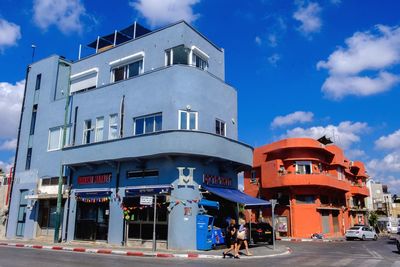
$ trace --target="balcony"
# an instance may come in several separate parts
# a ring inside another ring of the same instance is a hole
[[[207,132],[180,130],[170,130],[168,131],[162,131],[144,135],[134,136],[71,147],[64,148],[63,161],[65,165],[78,165],[105,161],[122,160],[144,157],[148,157],[164,155],[196,155],[217,158],[249,166],[252,166],[252,148],[247,145],[231,139]]]
[[[370,195],[369,190],[366,186],[354,185],[352,185],[351,188],[350,192],[354,195],[361,195],[367,197]]]
[[[265,187],[268,188],[274,188],[296,186],[315,186],[333,188],[345,191],[350,191],[350,184],[346,181],[340,180],[335,176],[323,173],[306,174],[286,173],[280,173],[271,179],[270,180],[268,176],[268,182]]]

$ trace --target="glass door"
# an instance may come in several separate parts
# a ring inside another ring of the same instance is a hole
[[[25,198],[28,194],[28,190],[21,190],[20,193],[20,201],[18,213],[17,225],[16,236],[21,237],[23,237],[24,233],[25,222],[26,218],[26,212],[28,200]]]

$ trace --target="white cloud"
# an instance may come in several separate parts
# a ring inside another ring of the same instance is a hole
[[[21,37],[21,35],[20,26],[6,20],[0,18],[0,50],[4,49],[6,47],[13,46],[17,44],[17,42]]]
[[[258,36],[255,37],[255,42],[257,45],[261,45],[262,43],[262,39]]]
[[[367,76],[331,76],[327,78],[322,86],[322,91],[328,96],[336,100],[339,100],[348,95],[367,96],[387,91],[397,84],[400,80],[400,76],[393,75],[387,72],[380,72],[377,77],[372,78]]]
[[[400,172],[400,153],[399,151],[395,151],[386,155],[383,159],[374,159],[368,162],[367,166],[370,169],[375,173],[385,173],[392,172],[390,173],[396,172]]]
[[[361,141],[360,135],[364,133],[368,128],[368,123],[358,122],[353,123],[349,121],[345,121],[336,126],[335,125],[321,126],[316,126],[308,128],[303,128],[299,127],[289,130],[287,130],[285,134],[281,136],[281,138],[296,137],[308,137],[312,138],[317,139],[325,135],[330,138],[339,146],[346,150],[350,149],[351,145]]]
[[[14,138],[14,139],[4,141],[3,143],[0,143],[0,150],[15,150],[16,148],[17,143],[17,139]]]
[[[298,5],[298,9],[296,11],[293,15],[293,18],[301,23],[301,24],[298,29],[300,32],[307,36],[308,36],[313,33],[318,32],[320,31],[322,24],[320,16],[321,8],[319,4],[317,3],[311,3],[311,2],[306,5],[305,5],[303,1],[301,4],[301,1]]]
[[[14,85],[6,82],[0,82],[0,126],[0,138],[15,138],[17,133],[17,129],[19,122],[19,118],[23,96],[25,80],[18,82]]]
[[[7,174],[8,174],[10,170],[13,166],[11,162],[6,162],[0,161],[0,169],[2,169],[4,173],[5,172]]]
[[[141,13],[142,16],[145,17],[148,22],[152,27],[166,24],[174,22],[181,20],[186,20],[189,24],[196,20],[199,16],[199,14],[194,14],[193,9],[194,5],[200,2],[200,0],[138,0],[136,1],[132,1],[128,4]]]
[[[311,122],[313,119],[314,114],[311,112],[297,111],[284,116],[278,116],[274,118],[271,124],[272,127],[279,127],[296,124],[296,123],[300,123]]]
[[[377,25],[374,31],[361,32],[357,32],[351,37],[345,40],[346,47],[340,47],[330,55],[326,61],[320,61],[316,64],[318,69],[327,69],[330,75],[324,83],[321,90],[327,95],[339,99],[347,95],[367,96],[387,91],[394,87],[400,80],[400,75],[390,73],[386,70],[400,63],[400,27],[390,27],[382,25]],[[366,71],[378,72],[368,75],[362,75]]]
[[[51,25],[55,25],[58,29],[64,33],[77,32],[81,33],[83,29],[83,25],[82,18],[86,14],[85,8],[83,4],[80,0],[34,0],[33,8],[34,14],[33,19],[37,26],[46,31]]]
[[[349,159],[354,160],[360,160],[358,159],[363,158],[367,155],[366,154],[364,150],[356,149],[349,149],[346,151],[346,155]]]
[[[280,55],[276,53],[275,53],[269,57],[267,58],[269,59],[267,59],[270,64],[275,67],[277,66],[277,63],[280,59]]]
[[[400,149],[400,129],[387,136],[383,136],[379,138],[379,139],[375,141],[375,146],[379,149]]]

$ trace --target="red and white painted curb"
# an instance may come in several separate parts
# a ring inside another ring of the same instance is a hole
[[[320,239],[302,238],[277,238],[276,240],[282,241],[297,242],[342,242],[346,240],[342,239]]]
[[[179,258],[202,259],[222,259],[222,255],[212,255],[193,253],[184,253],[180,254],[168,253],[156,253],[136,251],[117,250],[109,249],[101,249],[80,247],[58,246],[51,246],[30,244],[18,243],[10,243],[0,242],[0,247],[3,246],[22,248],[41,249],[46,250],[63,251],[67,251],[81,253],[106,254],[119,255],[123,256],[146,257],[169,258]],[[269,255],[263,255],[247,257],[242,257],[242,259],[261,258],[280,256],[287,255],[292,252],[290,248],[286,248],[286,250],[280,253]]]

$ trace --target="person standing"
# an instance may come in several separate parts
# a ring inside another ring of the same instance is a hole
[[[236,255],[236,240],[237,228],[235,219],[231,219],[230,222],[230,223],[227,228],[226,234],[227,246],[228,249],[227,250],[223,252],[223,258],[225,258],[228,253],[232,251],[235,253],[235,257]]]
[[[243,244],[244,244],[246,252],[246,256],[250,256],[253,254],[249,252],[248,243],[247,236],[248,238],[248,231],[246,226],[246,222],[244,218],[240,218],[239,221],[239,227],[237,235],[236,250],[235,257],[239,257],[239,251],[242,245]]]

